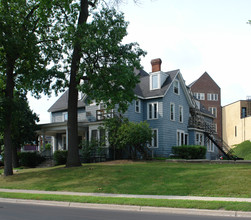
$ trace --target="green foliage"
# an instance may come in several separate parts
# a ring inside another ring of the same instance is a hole
[[[181,159],[204,159],[206,154],[206,150],[207,150],[205,146],[192,145],[186,146],[188,145],[184,145],[182,146],[178,146],[172,147],[172,151],[174,155]]]
[[[122,112],[127,110],[128,105],[135,97],[133,90],[139,81],[138,77],[134,73],[134,68],[140,69],[140,57],[146,54],[143,50],[140,49],[137,43],[123,44],[122,41],[127,34],[126,30],[129,23],[124,20],[124,16],[122,13],[118,13],[115,9],[103,8],[98,12],[94,13],[91,22],[83,25],[81,31],[85,37],[80,39],[84,59],[81,60],[80,69],[78,78],[82,77],[83,73],[85,73],[88,79],[88,83],[81,84],[80,89],[92,100],[94,100],[98,103],[102,102],[106,105],[108,109],[113,109],[118,104],[119,108]]]
[[[248,141],[245,141],[241,143],[236,145],[232,150],[234,155],[235,155],[240,158],[244,158],[244,160],[251,160],[251,142],[247,140]]]
[[[45,144],[45,150],[51,150],[51,145],[52,144],[49,143]]]
[[[46,159],[41,156],[41,155],[36,152],[22,152],[18,154],[19,162],[20,166],[28,167],[32,168],[35,167],[41,163]]]
[[[100,160],[101,158],[104,159],[105,159],[104,148],[100,145],[99,141],[93,140],[91,141],[83,141],[82,143],[82,147],[81,151],[83,158],[83,159],[85,163],[89,163],[95,161],[96,158]]]
[[[143,158],[147,160],[148,154],[148,149],[147,144],[150,144],[153,136],[152,131],[149,125],[145,120],[144,122],[134,123],[136,122],[131,122],[123,123],[119,129],[118,132],[118,141],[120,148],[124,148],[128,146],[133,149],[132,150],[131,155],[134,159],[135,158],[137,157],[137,153],[140,153]]]
[[[59,151],[55,151],[53,156],[54,162],[55,160],[55,165],[62,165],[66,164],[68,151],[63,151],[57,150]]]

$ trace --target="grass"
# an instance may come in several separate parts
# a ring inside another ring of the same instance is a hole
[[[83,165],[82,167],[72,168],[66,168],[59,166],[51,168],[35,169],[26,169],[20,170],[12,176],[4,177],[0,176],[0,184],[1,188],[16,189],[28,189],[54,191],[91,192],[109,193],[132,194],[161,195],[206,196],[241,197],[251,197],[251,164],[200,164],[153,162],[137,162],[139,163],[110,165],[104,163]]]
[[[246,202],[233,202],[211,201],[205,201],[183,200],[178,200],[156,199],[152,199],[130,198],[126,198],[104,197],[78,196],[60,195],[31,194],[23,193],[4,193],[0,192],[0,197],[5,198],[28,199],[36,200],[55,201],[75,202],[82,203],[110,204],[126,205],[145,206],[162,207],[179,208],[191,208],[198,209],[221,210],[244,211],[251,211],[251,207],[250,203]]]
[[[244,160],[251,160],[251,142],[249,141],[245,141],[240,144],[236,145],[233,149],[235,155],[241,158],[244,158]]]

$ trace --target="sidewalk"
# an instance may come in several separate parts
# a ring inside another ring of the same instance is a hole
[[[88,193],[72,192],[52,191],[29,190],[8,189],[0,189],[0,192],[24,193],[35,194],[42,194],[67,195],[84,196],[88,196],[107,197],[128,198],[143,198],[160,199],[187,200],[191,200],[212,201],[221,201],[242,202],[250,202],[251,204],[251,198],[242,198],[222,197],[210,197],[190,196],[174,196],[154,195],[140,195],[124,194],[120,194],[100,193]]]
[[[66,202],[48,201],[32,200],[18,199],[14,199],[0,198],[0,202],[14,203],[34,205],[58,206],[65,207],[77,208],[100,209],[110,210],[131,211],[149,212],[164,213],[182,214],[189,215],[219,216],[238,217],[251,218],[251,212],[234,211],[216,210],[195,209],[179,208],[154,207],[142,206],[121,205],[109,204],[96,204],[84,203]],[[209,197],[187,196],[180,196],[146,195],[140,195],[118,194],[94,193],[63,192],[61,191],[50,191],[28,190],[4,189],[0,189],[0,192],[21,193],[40,194],[63,195],[89,196],[109,197],[140,198],[165,199],[195,200],[212,201],[228,201],[247,202],[251,202],[251,198],[238,198],[216,197]]]

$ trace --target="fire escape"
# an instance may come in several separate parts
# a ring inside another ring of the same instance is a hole
[[[206,121],[204,117],[200,111],[196,108],[192,108],[191,110],[190,108],[190,114],[191,116],[189,120],[189,127],[193,128],[197,128],[203,130],[205,134],[206,137],[214,143],[215,146],[230,160],[235,160],[242,159],[237,157],[233,154],[233,153],[232,149],[225,143],[221,137],[217,135],[215,127],[215,125]]]

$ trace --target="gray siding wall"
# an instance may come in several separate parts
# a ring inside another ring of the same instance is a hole
[[[144,121],[144,107],[143,109],[144,104],[143,100],[140,100],[140,113],[135,112],[135,102],[136,104],[135,99],[129,106],[127,111],[125,112],[123,116],[129,119],[129,121],[137,122]]]
[[[131,121],[139,122],[142,121],[147,121],[152,129],[158,129],[158,148],[152,148],[155,156],[164,156],[166,157],[170,155],[172,147],[177,145],[177,132],[178,130],[182,131],[188,135],[188,128],[187,130],[188,125],[189,115],[189,106],[183,90],[180,85],[180,91],[179,96],[173,92],[173,84],[168,91],[165,97],[161,98],[156,98],[145,100],[141,100],[141,113],[135,113],[135,101],[129,106],[128,111],[123,115]],[[148,117],[148,107],[149,103],[158,103],[158,118],[149,120]],[[173,121],[170,120],[170,103],[175,103],[175,120]],[[183,106],[183,121],[181,124],[179,121],[179,106]]]

